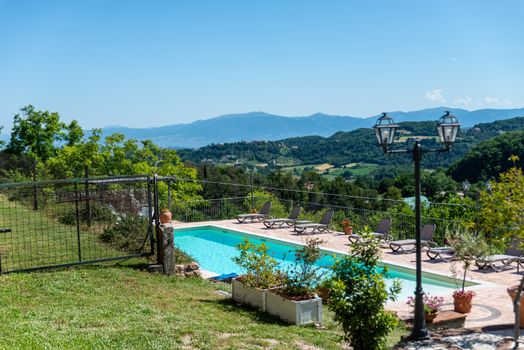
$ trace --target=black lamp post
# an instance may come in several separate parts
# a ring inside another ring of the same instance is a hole
[[[417,139],[412,150],[408,149],[392,150],[390,148],[394,141],[394,136],[395,132],[398,127],[394,122],[392,118],[383,113],[376,123],[374,128],[378,143],[383,149],[385,153],[413,153],[415,184],[415,228],[416,250],[416,279],[415,300],[414,325],[409,340],[424,340],[429,338],[429,334],[425,324],[423,298],[422,277],[421,252],[421,191],[420,168],[421,157],[423,153],[449,151],[451,144],[455,142],[460,126],[456,118],[447,111],[446,114],[440,118],[437,124],[437,129],[440,141],[444,144],[444,148],[440,149],[422,149],[420,142],[421,141]]]
[[[254,167],[251,172],[251,178],[250,176],[251,184],[251,210],[253,210],[255,209],[254,196],[254,177],[256,172],[256,168]]]

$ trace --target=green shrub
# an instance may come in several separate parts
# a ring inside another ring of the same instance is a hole
[[[119,250],[131,253],[138,253],[142,251],[148,228],[148,220],[149,219],[137,216],[130,215],[120,219],[116,224],[104,229],[103,233],[99,236],[101,241],[109,244]]]
[[[197,260],[189,254],[177,247],[176,246],[174,250],[175,252],[175,259],[177,264],[188,264],[192,262],[196,262]]]
[[[305,246],[301,249],[295,251],[295,260],[291,268],[285,271],[283,286],[281,290],[284,295],[291,296],[313,296],[319,279],[319,274],[321,267],[315,266],[315,262],[322,256],[319,247],[323,240],[316,239],[308,239]]]
[[[80,223],[87,224],[89,216],[91,217],[91,223],[106,223],[111,224],[116,222],[117,217],[111,210],[108,205],[103,204],[95,202],[90,202],[90,215],[89,214],[87,208],[84,204],[79,205],[78,212]],[[72,225],[76,224],[76,209],[75,204],[67,207],[61,208],[60,213],[58,217],[58,221],[63,224]]]
[[[245,271],[242,277],[242,283],[250,287],[266,289],[280,284],[281,276],[276,259],[269,255],[267,246],[263,243],[256,245],[245,239],[243,242],[237,245],[237,249],[240,251],[240,255],[231,259]]]
[[[381,269],[377,268],[380,252],[379,241],[369,234],[369,228],[363,234],[364,239],[354,244],[350,255],[336,262],[333,268],[334,275],[331,281],[329,294],[330,298],[330,308],[335,312],[335,320],[341,323],[346,339],[355,350],[379,349],[384,348],[387,335],[397,326],[398,320],[394,314],[385,311],[384,305],[387,300],[394,300],[401,288],[397,280],[388,291],[384,280],[387,275],[387,267]]]

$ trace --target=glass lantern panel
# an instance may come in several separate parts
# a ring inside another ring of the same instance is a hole
[[[380,133],[381,131],[382,144],[389,144],[390,134],[390,129],[388,128],[381,128]]]
[[[455,142],[456,138],[458,134],[459,129],[459,125],[454,125],[453,128],[452,137],[452,141],[450,142]]]
[[[392,126],[390,129],[389,139],[388,140],[388,144],[392,144],[393,143],[396,129],[397,128]]]
[[[437,128],[438,133],[439,137],[441,143],[444,143],[445,141],[444,139],[443,126],[439,125]]]
[[[376,127],[375,128],[375,133],[377,140],[377,142],[380,144],[378,145],[382,145],[381,135],[380,132],[380,128]]]

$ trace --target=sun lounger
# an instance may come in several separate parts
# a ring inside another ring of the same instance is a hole
[[[327,209],[324,213],[319,223],[312,223],[298,224],[294,226],[294,230],[298,233],[304,233],[308,230],[311,230],[312,233],[316,231],[321,232],[330,232],[329,228],[334,212],[332,209]]]
[[[441,259],[445,261],[449,261],[453,260],[454,256],[454,253],[451,247],[443,246],[445,247],[437,247],[429,248],[426,252],[426,253],[430,260],[435,260],[440,258]]]
[[[238,215],[236,219],[239,223],[243,223],[249,220],[252,222],[256,220],[261,221],[269,218],[269,213],[271,206],[271,201],[270,203],[269,201],[264,203],[259,213],[242,214]]]
[[[491,267],[494,271],[499,272],[509,267],[513,263],[517,263],[517,272],[519,272],[520,265],[524,263],[524,259],[523,255],[524,251],[516,248],[519,242],[520,241],[516,240],[512,242],[511,247],[506,250],[505,254],[495,254],[484,257],[478,258],[475,263],[479,269],[483,269],[487,267]],[[501,266],[497,266],[497,262],[501,264]]]
[[[410,253],[416,250],[416,239],[406,239],[404,240],[399,240],[390,242],[389,246],[392,250],[394,252],[400,251],[404,253]],[[435,224],[427,224],[422,227],[421,232],[421,246],[429,248],[433,243],[433,237],[435,230]]]
[[[371,233],[375,238],[381,239],[385,241],[389,241],[390,237],[389,233],[391,225],[391,220],[389,219],[382,219],[379,223],[375,232]],[[354,243],[361,239],[361,236],[357,234],[352,234],[347,236],[350,243]]]
[[[284,225],[291,226],[295,225],[295,223],[297,220],[300,214],[300,207],[294,207],[287,218],[283,218],[267,219],[263,221],[263,224],[268,228],[282,227]]]

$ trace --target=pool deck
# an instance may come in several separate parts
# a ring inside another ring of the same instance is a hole
[[[523,273],[517,273],[517,269],[513,268],[500,272],[496,272],[490,269],[479,270],[473,266],[473,270],[469,273],[468,280],[479,283],[479,285],[468,288],[475,291],[478,295],[474,298],[472,312],[466,317],[466,328],[477,328],[486,326],[514,324],[514,315],[511,300],[508,295],[506,289],[519,283]],[[304,244],[308,237],[318,237],[324,241],[321,248],[347,254],[350,247],[348,239],[344,234],[339,232],[327,233],[319,233],[312,235],[298,234],[288,227],[276,229],[267,229],[259,222],[241,224],[232,220],[224,220],[222,221],[212,221],[188,223],[173,222],[175,229],[175,238],[177,228],[204,226],[208,225],[295,243]],[[398,265],[415,269],[415,254],[392,253],[390,249],[383,248],[382,253],[382,261],[389,264]],[[422,260],[423,271],[451,277],[450,267],[452,263],[446,262],[440,260],[430,261],[423,251]],[[411,315],[411,311],[403,299],[394,303],[389,303],[386,307],[397,312],[400,317],[407,318]],[[453,310],[453,299],[451,294],[443,295],[445,302],[444,310]]]

